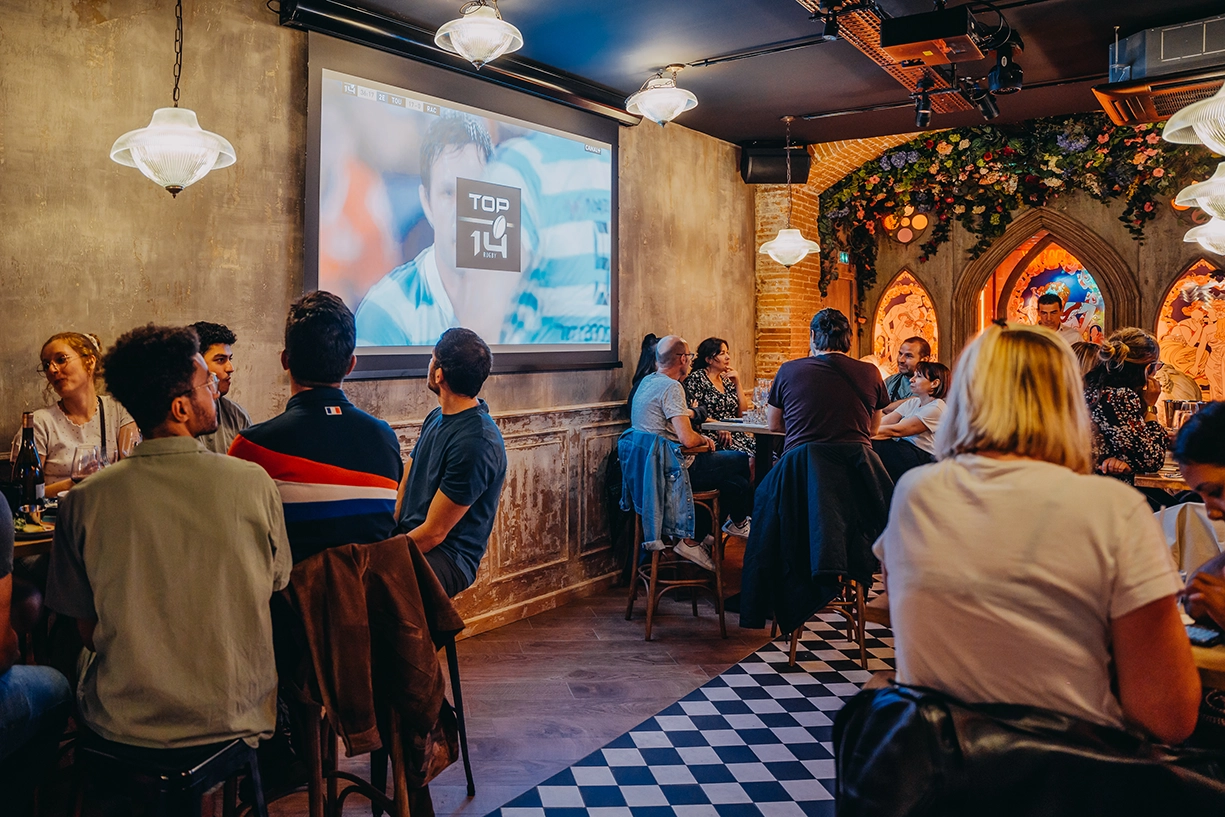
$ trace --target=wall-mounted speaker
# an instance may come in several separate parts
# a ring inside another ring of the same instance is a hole
[[[742,147],[740,157],[740,171],[745,184],[785,184],[787,180],[786,165],[787,148],[779,147],[770,148],[758,147]],[[805,146],[793,146],[791,150],[792,182],[796,184],[806,184],[811,166],[811,156]]]

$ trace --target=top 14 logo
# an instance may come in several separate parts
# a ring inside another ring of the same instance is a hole
[[[456,199],[456,266],[466,268],[521,272],[520,236],[521,230],[521,191],[517,188],[464,178],[457,178]]]

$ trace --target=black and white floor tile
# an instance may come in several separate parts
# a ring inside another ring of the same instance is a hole
[[[833,815],[834,759],[832,748],[832,715],[877,671],[894,668],[892,632],[876,624],[867,625],[868,671],[860,668],[857,644],[846,640],[839,615],[823,615],[808,622],[800,641],[796,667],[788,667],[789,640],[782,636],[689,695],[582,760],[496,810],[490,817],[824,817]]]

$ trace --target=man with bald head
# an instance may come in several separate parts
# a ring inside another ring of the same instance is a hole
[[[669,335],[659,340],[656,349],[657,371],[640,381],[632,407],[632,426],[637,430],[662,436],[688,449],[699,449],[698,453],[684,456],[683,460],[688,470],[693,491],[720,490],[720,506],[731,517],[725,531],[737,535],[748,536],[752,497],[748,454],[736,451],[715,451],[714,442],[695,431],[691,422],[692,413],[686,399],[681,381],[689,374],[694,357],[687,342],[679,336]],[[705,516],[697,515],[698,540],[703,542]],[[704,566],[710,566],[689,556],[684,550],[677,551]]]

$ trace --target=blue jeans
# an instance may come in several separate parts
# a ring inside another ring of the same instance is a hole
[[[15,665],[0,677],[0,791],[4,791],[6,800],[11,796],[18,807],[23,806],[54,763],[59,742],[72,706],[73,696],[71,687],[65,676],[53,668],[42,666]]]
[[[751,514],[753,503],[753,489],[750,479],[749,456],[743,452],[726,450],[697,454],[688,470],[693,492],[719,489],[721,512],[739,524]],[[695,525],[695,536],[699,541],[711,530],[706,529],[707,519],[705,513],[697,513]]]

